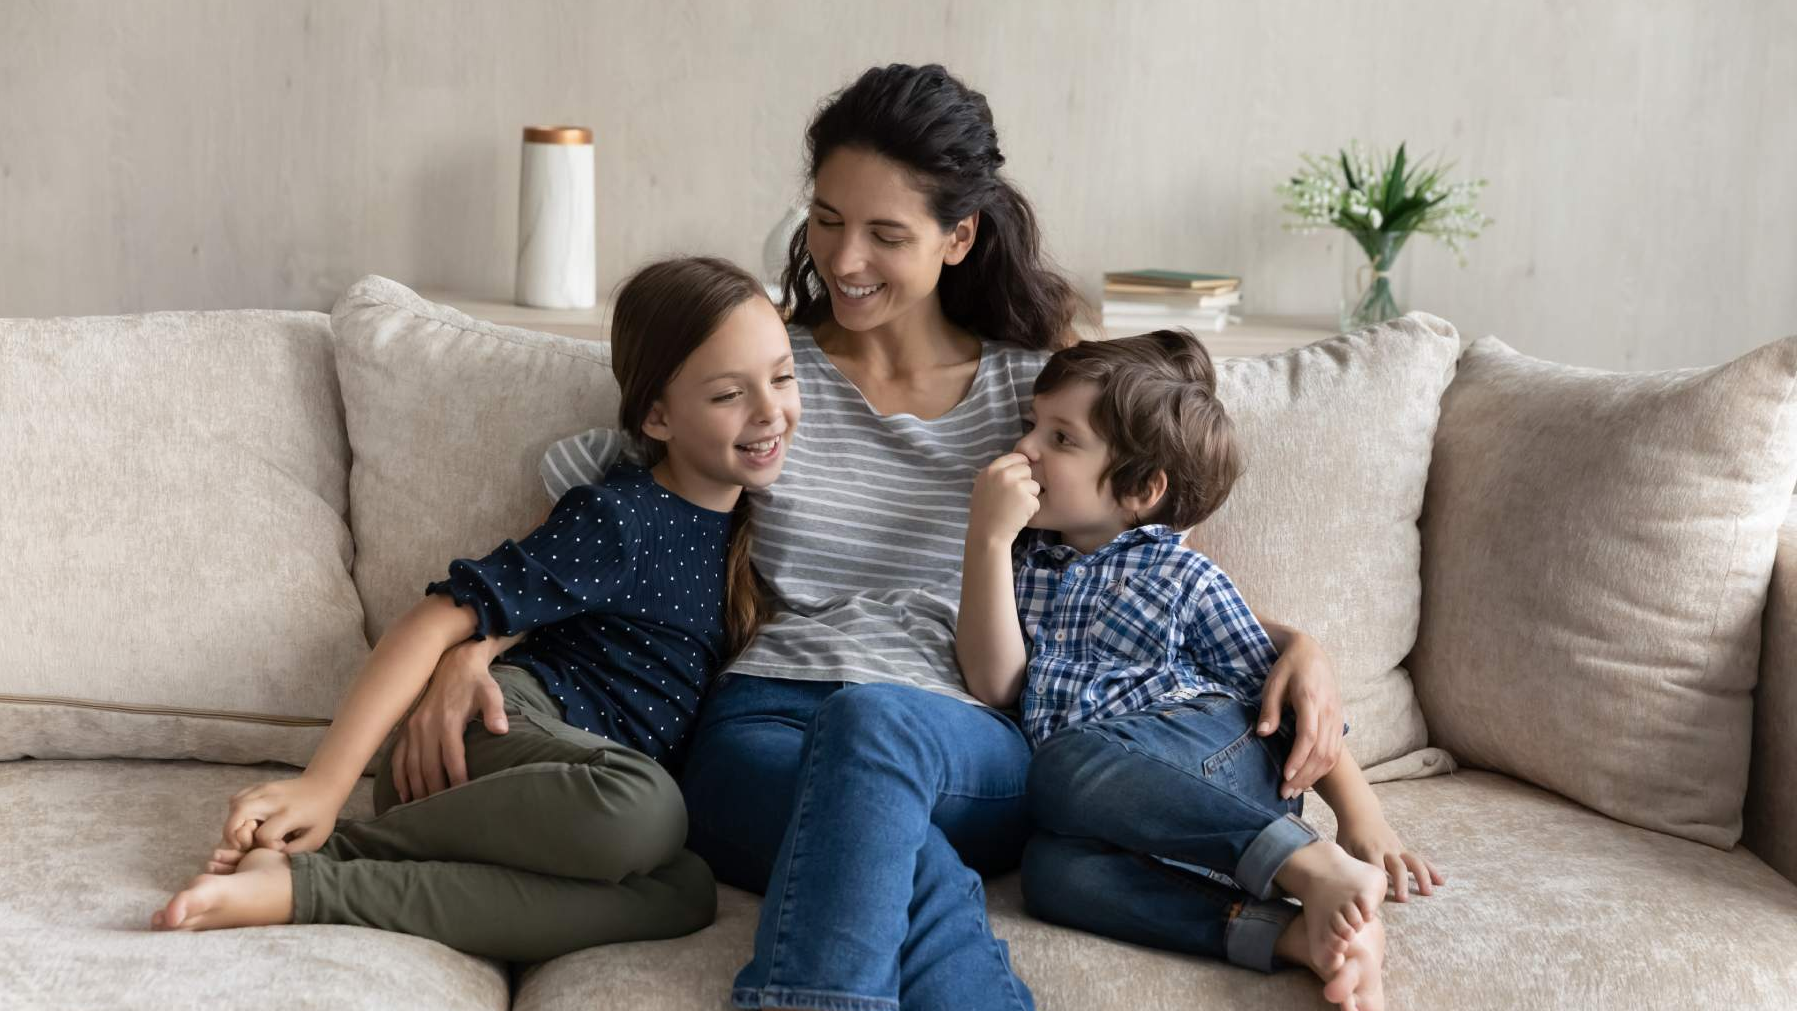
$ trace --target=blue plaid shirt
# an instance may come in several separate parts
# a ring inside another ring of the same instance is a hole
[[[1159,524],[1130,529],[1089,556],[1058,542],[1058,536],[1027,529],[1014,546],[1014,574],[1020,620],[1030,653],[1022,705],[1023,729],[1033,746],[1067,726],[1209,694],[1225,694],[1258,706],[1265,681],[1279,654],[1227,575],[1205,555],[1181,545],[1181,532]]]

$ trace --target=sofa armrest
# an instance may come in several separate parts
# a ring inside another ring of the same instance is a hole
[[[1759,682],[1755,692],[1752,762],[1744,818],[1744,844],[1787,878],[1797,882],[1797,507],[1783,523],[1763,622]]]

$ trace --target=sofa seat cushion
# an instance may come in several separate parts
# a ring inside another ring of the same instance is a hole
[[[1797,888],[1744,849],[1726,851],[1613,821],[1545,791],[1495,774],[1472,772],[1449,777],[1390,783],[1377,787],[1389,817],[1411,843],[1441,861],[1450,883],[1433,897],[1384,907],[1388,929],[1388,1004],[1393,1008],[1509,1011],[1520,1008],[1788,1008],[1797,987]],[[1296,969],[1268,977],[1209,961],[1114,942],[1034,921],[1024,914],[1015,874],[989,883],[992,922],[1041,1008],[1327,1008],[1315,979]],[[574,1011],[611,1006],[653,1011],[727,1008],[730,982],[749,952],[758,907],[755,897],[724,887],[716,925],[684,939],[582,951],[525,971],[514,1002],[519,1011]],[[1311,797],[1306,811],[1328,832],[1334,829],[1326,807]]]
[[[0,829],[0,981],[0,1005],[12,1011],[113,1007],[180,1009],[270,1008],[386,1011],[405,1008],[500,1011],[510,1002],[505,968],[423,939],[344,926],[288,926],[191,933],[159,933],[148,930],[149,915],[192,876],[218,837],[228,798],[241,788],[293,770],[182,762],[116,761],[21,761],[0,764],[0,794],[7,812]],[[369,813],[369,780],[364,780],[348,810],[359,817]]]

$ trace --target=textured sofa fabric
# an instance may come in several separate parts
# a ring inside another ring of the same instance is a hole
[[[367,650],[358,595],[348,573],[353,546],[346,518],[349,459],[326,316],[254,310],[0,321],[0,457],[10,477],[0,483],[0,557],[6,560],[4,605],[13,633],[0,663],[0,758],[117,756],[304,763]]]
[[[1338,673],[1355,756],[1374,782],[1450,768],[1440,751],[1418,756],[1427,739],[1423,716],[1401,663],[1415,641],[1421,594],[1417,517],[1421,511],[1442,394],[1453,377],[1461,343],[1453,326],[1437,317],[1416,314],[1273,356],[1220,362],[1218,384],[1248,462],[1223,509],[1193,531],[1192,543],[1219,562],[1258,612],[1301,628],[1324,644]]]
[[[10,814],[0,825],[0,991],[10,1009],[129,1007],[151,1008],[494,1009],[514,1004],[525,1011],[725,1009],[728,981],[746,957],[757,910],[755,897],[725,887],[716,925],[683,939],[588,950],[524,970],[510,999],[504,968],[419,939],[352,927],[305,926],[169,935],[144,931],[149,913],[189,876],[215,836],[225,796],[280,769],[139,761],[28,761],[0,764],[0,790]],[[1743,848],[1729,852],[1616,822],[1556,796],[1495,774],[1473,772],[1378,787],[1391,818],[1447,868],[1450,884],[1434,897],[1385,907],[1389,940],[1388,990],[1393,1008],[1468,1011],[1579,1008],[1786,1008],[1797,989],[1797,888]],[[1269,976],[1106,940],[1031,920],[1023,914],[1015,875],[989,881],[991,916],[1042,1008],[1186,1009],[1323,1008],[1315,981],[1299,970]],[[1332,829],[1326,809],[1311,798],[1309,813]],[[367,812],[366,785],[351,810]]]
[[[86,1011],[90,1009],[316,1009],[320,1011],[389,1011],[406,1008],[458,1011],[500,1011],[509,1005],[509,987],[504,966],[467,956],[431,941],[351,927],[294,926],[179,934],[149,932],[148,916],[191,877],[220,834],[227,799],[238,789],[296,771],[282,766],[239,766],[189,762],[109,761],[21,761],[0,764],[0,794],[7,812],[0,829],[0,1006],[13,1011]],[[345,813],[370,814],[371,780],[365,779]]]
[[[504,539],[523,537],[549,508],[537,464],[552,441],[600,425],[615,424],[618,395],[610,364],[609,345],[494,325],[424,300],[397,282],[371,275],[350,287],[332,313],[348,435],[354,454],[349,497],[358,550],[353,573],[367,610],[370,641],[420,599],[428,582],[440,578],[452,558],[483,556]]]
[[[1751,750],[1752,706],[1767,586],[1797,470],[1797,337],[1769,344],[1723,366],[1670,372],[1610,373],[1540,362],[1487,337],[1468,349],[1443,404],[1424,520],[1424,621],[1411,662],[1435,742],[1464,762],[1522,777],[1625,821],[1727,848],[1738,839]]]
[[[1779,545],[1763,620],[1763,642],[1758,683],[1754,697],[1755,711],[1752,766],[1744,815],[1744,844],[1785,876],[1797,881],[1797,731],[1797,636],[1797,497],[1792,498],[1793,507],[1779,533]]]

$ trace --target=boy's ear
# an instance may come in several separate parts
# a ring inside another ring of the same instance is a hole
[[[959,264],[969,252],[977,235],[980,218],[979,211],[975,212],[957,223],[950,235],[950,240],[944,255],[944,263],[951,266]]]
[[[642,434],[656,441],[665,443],[671,440],[671,430],[668,425],[665,407],[662,401],[657,400],[650,407],[641,425]]]
[[[1164,498],[1168,487],[1168,480],[1165,470],[1156,470],[1150,478],[1147,488],[1140,494],[1125,497],[1119,501],[1139,523],[1141,517],[1152,514],[1158,507]]]

